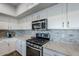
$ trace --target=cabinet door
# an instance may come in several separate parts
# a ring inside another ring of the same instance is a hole
[[[19,51],[19,44],[17,39],[16,44],[16,50]]]
[[[22,54],[22,50],[21,52],[22,48],[22,44],[21,40],[18,39],[16,42],[16,50],[21,54]]]
[[[12,25],[12,23],[8,23],[8,29],[11,30],[12,30],[13,23]]]
[[[31,21],[27,21],[26,24],[26,29],[32,29],[32,22]]]
[[[11,30],[16,30],[17,28],[17,24],[15,23],[8,23],[8,29]]]
[[[35,17],[36,19],[34,20],[40,20],[41,19],[48,18],[48,12],[49,12],[48,8],[47,8],[43,10],[36,13],[35,12]]]
[[[79,29],[79,3],[72,3],[68,4],[68,21],[66,22],[70,22],[69,23],[68,27],[72,29]]]
[[[52,50],[45,48],[43,50],[43,55],[46,56],[65,56],[65,54]]]
[[[26,41],[24,40],[22,40],[22,55],[25,56],[26,56]]]
[[[26,56],[26,41],[24,40],[19,40],[19,38],[16,42],[16,49],[21,55]]]
[[[15,44],[16,40],[9,40],[9,43],[8,41],[10,52],[17,50],[16,49],[16,48]]]
[[[21,28],[21,24],[18,23],[16,26],[18,30],[19,30],[23,29]]]
[[[4,55],[8,53],[9,53],[9,48],[8,43],[4,41],[0,41],[0,55]]]
[[[26,21],[17,25],[17,29],[21,30],[25,30],[28,29],[26,30],[30,29],[31,31],[31,28],[32,24],[31,26],[31,21]]]
[[[0,22],[0,29],[8,29],[8,23],[6,22]]]
[[[61,29],[65,28],[66,15],[66,4],[59,4],[54,6],[50,8],[49,7],[48,16],[48,29]]]
[[[16,30],[17,28],[17,24],[16,23],[12,23],[11,29]]]

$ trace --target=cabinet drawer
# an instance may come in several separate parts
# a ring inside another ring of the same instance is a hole
[[[43,53],[50,56],[65,56],[65,54],[52,50],[46,49],[47,48],[43,49]]]

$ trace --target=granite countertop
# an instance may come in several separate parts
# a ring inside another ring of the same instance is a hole
[[[0,42],[1,41],[5,40],[3,41],[7,40],[12,39],[18,40],[16,39],[23,40],[27,40],[31,38],[33,36],[31,35],[20,35],[22,36],[17,36],[10,38],[4,37],[0,38]]]
[[[65,54],[65,55],[74,56],[79,56],[79,44],[72,44],[62,43],[50,41],[44,45],[43,46],[44,48],[48,48],[48,49],[57,51]]]
[[[22,36],[18,36],[14,37],[17,38],[21,40],[27,40],[31,38],[33,36],[31,35],[23,35]]]

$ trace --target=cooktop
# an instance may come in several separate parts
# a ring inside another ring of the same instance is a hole
[[[28,39],[27,42],[28,42],[41,46],[48,42],[50,40],[45,39],[33,38],[32,39]]]

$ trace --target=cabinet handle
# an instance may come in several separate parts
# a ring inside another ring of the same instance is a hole
[[[67,21],[67,27],[69,27],[69,21]]]
[[[64,21],[62,24],[62,27],[64,27]]]

